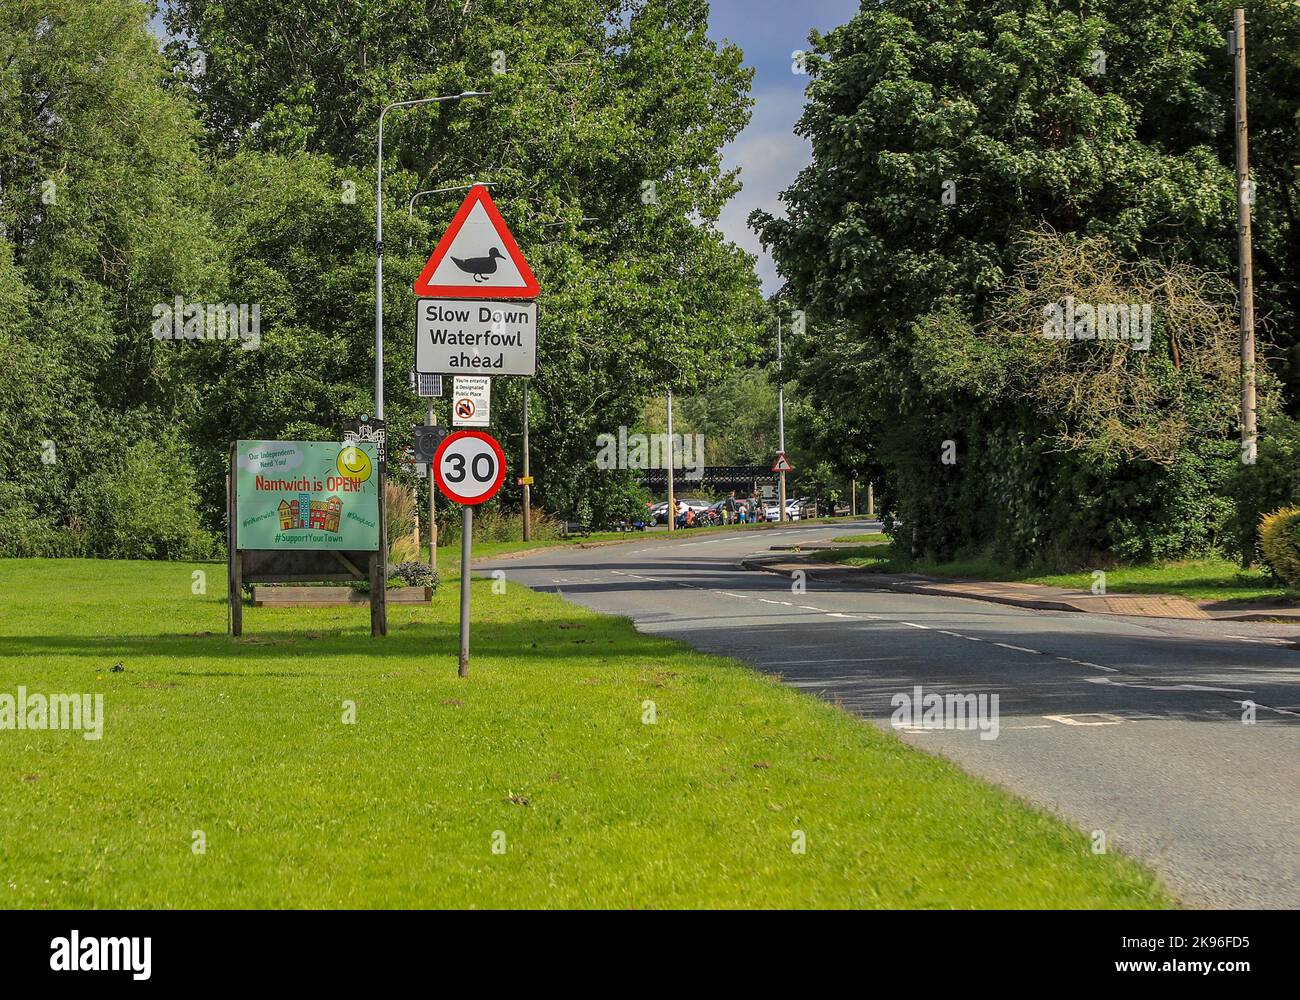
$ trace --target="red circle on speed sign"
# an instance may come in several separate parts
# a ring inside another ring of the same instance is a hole
[[[506,466],[504,452],[495,438],[485,432],[473,430],[463,430],[452,433],[443,440],[435,453],[433,464],[435,480],[439,488],[448,498],[465,505],[476,505],[491,499],[499,490],[505,478]]]

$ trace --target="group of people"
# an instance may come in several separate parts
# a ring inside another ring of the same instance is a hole
[[[698,510],[689,506],[683,500],[677,499],[676,506],[675,526],[679,528],[689,528],[699,526],[754,523],[765,521],[764,504],[757,497],[737,498],[733,490],[722,502],[711,507]]]

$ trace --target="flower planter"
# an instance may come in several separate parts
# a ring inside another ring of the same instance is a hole
[[[258,585],[253,587],[252,606],[257,607],[319,607],[349,605],[369,605],[369,594],[346,586],[324,587],[307,587]],[[433,587],[399,587],[386,590],[386,599],[388,604],[418,604],[427,603],[432,599]]]

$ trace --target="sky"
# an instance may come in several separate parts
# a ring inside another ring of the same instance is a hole
[[[755,100],[750,124],[723,152],[726,167],[740,167],[741,193],[724,209],[719,223],[728,239],[755,255],[765,296],[776,292],[781,282],[770,259],[745,221],[752,210],[760,207],[777,216],[784,215],[778,195],[810,161],[810,146],[792,131],[802,112],[808,77],[791,72],[792,51],[806,49],[808,31],[814,27],[824,32],[848,21],[859,9],[859,0],[712,0],[709,31],[714,39],[734,42],[745,54],[745,64],[755,70],[752,95]]]

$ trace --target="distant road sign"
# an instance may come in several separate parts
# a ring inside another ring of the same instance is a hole
[[[466,426],[487,427],[490,422],[490,401],[491,379],[485,376],[457,376],[453,381],[452,405],[451,407],[453,426]]]
[[[483,431],[457,431],[447,437],[439,447],[433,462],[436,483],[441,492],[453,501],[466,505],[476,505],[491,499],[500,489],[505,477],[506,466],[504,452],[496,439]]]
[[[784,452],[780,452],[771,468],[771,472],[784,472],[788,473],[793,471],[793,467]]]
[[[423,297],[530,299],[538,295],[538,283],[484,185],[475,185],[470,190],[447,230],[429,258],[414,286],[416,295]]]
[[[533,376],[536,371],[537,305],[533,302],[467,301],[443,298],[417,300],[415,370],[420,373],[509,375]]]

